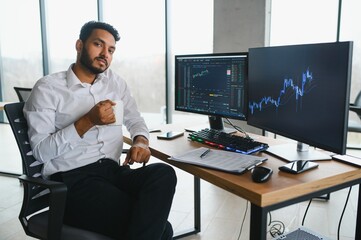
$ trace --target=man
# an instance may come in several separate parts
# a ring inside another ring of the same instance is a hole
[[[76,42],[77,60],[66,71],[43,77],[36,83],[24,108],[24,113],[29,125],[29,137],[34,157],[43,164],[43,176],[51,179],[64,182],[68,189],[67,200],[64,220],[67,224],[107,235],[115,239],[144,239],[148,240],[171,239],[173,233],[171,225],[167,221],[175,190],[176,178],[174,170],[164,163],[152,164],[135,169],[129,169],[129,163],[147,163],[151,155],[148,146],[148,130],[143,119],[137,109],[136,105],[124,80],[109,69],[119,36],[117,30],[107,23],[90,21],[82,27],[79,38]],[[124,111],[124,122],[134,142],[121,166],[117,163],[121,155],[123,143],[122,126],[112,124],[116,120],[113,111],[114,101],[123,101]]]

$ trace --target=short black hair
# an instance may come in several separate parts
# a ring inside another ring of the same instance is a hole
[[[83,25],[80,32],[79,39],[83,41],[84,42],[88,39],[94,29],[102,29],[107,31],[112,34],[116,42],[120,40],[120,37],[118,31],[111,25],[107,23],[103,22],[93,21],[89,21]]]

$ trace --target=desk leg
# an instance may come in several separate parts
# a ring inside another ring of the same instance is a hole
[[[267,211],[263,208],[255,205],[251,203],[250,232],[250,239],[265,240],[266,240],[267,228]]]
[[[198,177],[194,176],[194,229],[193,229],[176,234],[173,238],[174,239],[180,239],[184,237],[198,233],[201,231],[201,204],[200,185],[200,178]]]
[[[357,209],[356,226],[355,239],[361,239],[361,184],[359,184],[358,201]]]
[[[195,176],[194,177],[194,220],[195,230],[196,232],[200,232],[201,230],[201,204],[200,185],[200,178]]]

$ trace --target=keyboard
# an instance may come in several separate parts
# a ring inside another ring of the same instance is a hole
[[[244,154],[250,154],[265,150],[269,147],[267,144],[253,140],[253,139],[231,134],[216,130],[212,129],[203,129],[189,134],[188,138],[193,141],[195,141],[214,147],[224,150],[236,152]]]

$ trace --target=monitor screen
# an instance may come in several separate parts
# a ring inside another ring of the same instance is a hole
[[[324,157],[317,154],[313,155],[301,143],[325,150],[340,154],[345,154],[346,148],[348,113],[352,52],[352,42],[327,43],[255,48],[249,49],[249,91],[248,116],[247,123],[251,125],[298,141],[298,149],[280,146],[270,147],[268,151],[290,161],[303,157],[307,160],[320,160]]]
[[[222,117],[241,120],[246,120],[247,104],[246,88],[248,64],[247,53],[229,53],[225,54],[208,54],[186,55],[175,55],[175,110],[194,113],[204,114],[209,116],[210,123],[210,127],[219,130],[223,130],[223,126]]]

